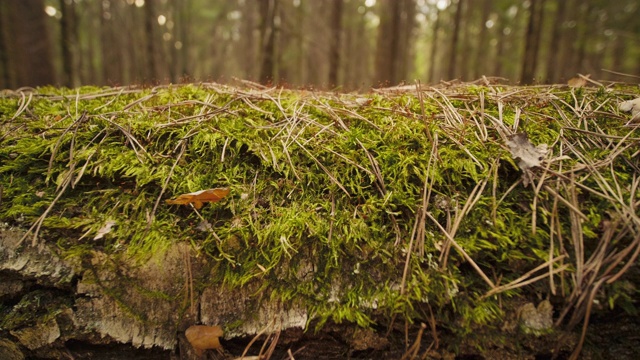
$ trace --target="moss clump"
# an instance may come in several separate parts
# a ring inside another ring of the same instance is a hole
[[[562,293],[579,318],[588,310],[581,292],[597,292],[620,272],[638,244],[638,131],[619,113],[616,103],[638,88],[592,89],[486,87],[468,86],[397,94],[384,92],[366,96],[277,90],[258,92],[208,84],[160,87],[153,89],[41,89],[26,97],[6,93],[0,100],[0,181],[2,188],[0,220],[31,230],[25,244],[46,242],[57,245],[62,255],[84,254],[93,247],[112,255],[145,259],[177,242],[187,242],[217,263],[209,281],[235,287],[258,279],[273,299],[301,301],[320,320],[351,321],[367,327],[375,318],[400,316],[411,321],[432,317],[441,326],[466,335],[478,326],[497,326],[505,316],[500,299]],[[526,132],[533,144],[548,144],[550,150],[539,167],[527,172],[532,184],[523,187],[521,171],[504,142],[515,132]],[[190,208],[166,205],[164,199],[212,187],[231,187],[230,196],[197,212]],[[92,240],[108,220],[116,222],[112,230],[100,239]]]

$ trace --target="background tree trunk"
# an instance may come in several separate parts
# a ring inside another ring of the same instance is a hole
[[[45,21],[44,4],[43,0],[33,0],[29,1],[9,1],[4,3],[7,14],[7,30],[5,39],[7,52],[9,73],[14,75],[9,87],[36,86],[55,84],[56,80],[53,66],[51,42]]]
[[[6,2],[0,2],[0,89],[9,88],[11,87],[11,77],[10,79],[11,70],[9,67],[7,52],[8,51],[7,44],[7,38],[9,33],[7,28],[7,20],[4,16],[7,12],[5,8],[6,6]]]
[[[490,75],[486,73],[486,62],[490,54],[488,30],[486,24],[490,17],[492,6],[492,0],[483,0],[482,5],[482,15],[479,23],[480,29],[478,40],[478,46],[476,49],[475,63],[473,74],[473,78],[478,78],[483,75]]]
[[[181,78],[185,81],[188,81],[192,75],[192,63],[190,54],[191,42],[192,41],[191,28],[192,16],[190,4],[189,0],[180,0],[180,11],[182,22],[178,25],[180,26],[181,42],[180,54],[182,61],[182,67],[180,73]]]
[[[75,70],[79,67],[76,62],[74,54],[77,54],[77,23],[75,5],[74,1],[67,4],[66,0],[60,0],[60,6],[62,17],[60,21],[61,29],[61,45],[63,72],[62,84],[68,87],[72,87],[76,85],[76,81],[77,75]]]
[[[376,86],[385,84],[392,85],[396,85],[401,81],[406,79],[408,67],[409,47],[411,36],[413,30],[415,13],[415,4],[413,0],[386,0],[381,3],[381,17],[378,31],[378,35],[376,55]]]
[[[455,11],[453,33],[451,39],[448,68],[447,76],[447,80],[453,80],[456,76],[456,67],[457,51],[459,39],[459,35],[461,26],[462,12],[463,4],[464,0],[458,0]]]
[[[473,48],[474,47],[473,43],[479,40],[473,35],[472,30],[473,16],[475,12],[478,2],[466,1],[461,9],[462,13],[462,23],[463,27],[462,32],[462,37],[459,51],[462,56],[458,56],[457,73],[462,80],[467,81],[472,80],[472,62],[477,61],[477,59],[468,55],[474,53]]]
[[[275,39],[276,32],[275,23],[275,19],[277,11],[278,0],[258,0],[260,5],[261,23],[262,64],[261,66],[260,81],[261,83],[266,84],[275,83]]]
[[[558,67],[560,71],[557,80],[560,81],[566,81],[575,75],[578,70],[575,67],[577,50],[576,47],[576,39],[578,38],[577,31],[578,10],[580,1],[576,0],[567,0],[566,24],[572,24],[567,29],[563,29],[563,35],[561,41],[562,55],[559,61]]]
[[[342,37],[342,24],[343,0],[333,0],[331,19],[332,17],[331,28],[332,37],[330,45],[329,58],[329,87],[335,87],[339,85],[339,69],[341,61],[340,57]]]
[[[397,55],[397,39],[394,32],[397,32],[395,24],[396,19],[399,15],[400,7],[399,2],[402,0],[384,0],[379,2],[380,10],[380,21],[378,29],[375,66],[375,77],[374,86],[386,86],[394,84],[393,74],[394,60]]]
[[[146,74],[147,81],[153,82],[158,80],[157,59],[156,60],[157,48],[154,28],[157,21],[154,0],[146,0],[144,7],[145,12],[144,16],[145,34],[146,46],[147,52],[146,57],[146,65],[147,69]]]
[[[536,79],[558,83],[578,73],[591,73],[593,78],[628,80],[599,72],[603,68],[633,74],[638,66],[635,60],[640,50],[640,8],[635,0],[474,0],[377,0],[222,0],[211,2],[200,0],[107,0],[88,1],[67,0],[0,0],[0,85],[15,86],[27,76],[68,86],[84,84],[121,85],[145,82],[215,81],[226,82],[235,77],[294,87],[360,89],[416,79],[429,82],[447,79],[473,80],[484,74],[528,83]],[[38,47],[18,45],[27,36],[44,45],[42,54],[26,56],[27,51]],[[35,66],[45,77],[31,71],[34,61],[44,62],[45,66]],[[36,22],[25,20],[35,11]],[[166,22],[158,22],[158,15],[166,16]],[[20,11],[25,3],[30,7],[26,12]]]
[[[524,61],[520,80],[522,84],[531,84],[535,79],[535,74],[537,67],[537,59],[539,47],[539,42],[542,29],[542,15],[544,11],[544,0],[531,0],[529,12],[529,17],[526,36],[525,49],[523,57]]]
[[[560,46],[563,34],[563,29],[567,4],[567,0],[555,0],[556,12],[552,31],[551,40],[548,53],[546,70],[547,74],[546,78],[548,82],[555,83],[559,82],[560,78],[559,78],[561,67],[558,61],[561,59],[560,52]]]
[[[242,41],[241,46],[243,50],[243,58],[242,56],[244,78],[251,80],[255,80],[257,75],[255,70],[257,62],[256,59],[256,44],[254,31],[257,29],[256,24],[256,14],[254,6],[250,6],[250,2],[245,2],[242,12],[244,21],[242,27]]]
[[[591,37],[592,33],[592,29],[596,27],[596,23],[591,23],[592,17],[591,11],[593,7],[591,3],[580,3],[579,19],[577,25],[578,30],[577,45],[577,51],[574,62],[574,72],[579,73],[586,73],[586,52],[587,44],[593,41]]]
[[[430,59],[429,64],[429,68],[430,66],[429,72],[428,81],[434,84],[435,80],[437,55],[439,50],[438,41],[439,41],[440,21],[441,13],[440,9],[436,8],[436,18],[434,22],[432,40],[431,50],[429,56]]]

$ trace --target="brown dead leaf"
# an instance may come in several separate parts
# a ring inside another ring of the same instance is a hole
[[[506,143],[513,158],[519,160],[518,165],[523,171],[524,185],[527,186],[529,182],[529,178],[528,171],[534,167],[540,166],[542,160],[548,152],[548,148],[547,144],[542,144],[535,146],[530,142],[526,133],[517,133],[509,137]]]
[[[569,87],[576,88],[581,88],[587,85],[587,80],[590,76],[590,74],[584,75],[577,74],[579,75],[570,79],[569,79],[567,83]]]
[[[192,204],[197,209],[201,208],[205,202],[210,202],[214,203],[219,201],[230,193],[230,188],[216,188],[212,189],[203,190],[191,193],[179,195],[176,199],[169,199],[165,201],[169,204],[174,204],[183,205]]]
[[[111,220],[107,220],[103,226],[98,231],[96,235],[93,239],[93,240],[97,240],[102,238],[112,230],[112,228],[116,223],[115,221]]]
[[[222,348],[219,339],[225,334],[220,326],[192,325],[185,331],[185,335],[188,341],[194,349],[197,355],[201,357],[205,350]]]

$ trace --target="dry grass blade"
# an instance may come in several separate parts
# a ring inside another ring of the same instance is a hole
[[[79,118],[74,121],[71,125],[67,127],[59,137],[54,146],[51,154],[47,171],[46,178],[48,182],[51,175],[51,171],[55,157],[56,157],[60,144],[64,138],[65,135],[74,127],[76,132],[79,125],[87,119],[87,114],[83,113]]]
[[[64,193],[69,186],[73,186],[75,168],[77,163],[74,160],[75,144],[75,140],[79,125],[87,118],[86,113],[83,113],[71,126],[66,129],[64,133],[68,132],[73,124],[75,127],[70,144],[69,153],[69,166],[65,177],[62,183],[57,185],[57,193],[55,198],[39,218],[34,223],[19,241],[17,245],[20,245],[29,234],[33,231],[32,246],[36,246],[39,232],[42,225],[47,216]],[[51,169],[52,164],[50,159],[47,177],[49,177],[49,173]],[[56,151],[53,149],[51,158],[52,160]],[[56,144],[56,148],[59,144],[60,140]]]
[[[553,269],[544,274],[531,278],[530,277],[537,272],[547,267],[551,267],[553,264],[566,258],[566,255],[562,255],[558,257],[550,260],[529,271],[520,277],[514,280],[507,284],[499,286],[487,292],[482,298],[484,298],[501,293],[502,292],[522,287],[530,284],[565,270],[570,266],[568,265],[561,265],[558,269]]]
[[[383,177],[378,163],[376,160],[366,148],[358,138],[357,142],[365,153],[370,163],[372,168],[372,172],[376,178],[376,185],[381,195],[385,196],[387,192]]]
[[[594,301],[596,295],[599,289],[602,285],[605,279],[600,279],[593,287],[589,293],[589,297],[587,303],[585,313],[583,320],[583,325],[581,334],[580,339],[574,350],[569,358],[571,360],[575,360],[579,359],[586,336],[586,333],[588,328],[591,311]]]
[[[29,234],[33,231],[32,246],[36,246],[39,231],[45,219],[50,212],[72,182],[73,178],[72,174],[74,169],[74,164],[72,164],[69,170],[67,175],[63,181],[61,190],[59,188],[57,195],[51,203],[43,213],[25,233],[15,246],[19,246]]]
[[[138,152],[136,145],[149,159],[153,159],[152,158],[145,149],[140,143],[130,132],[125,129],[120,125],[114,121],[114,116],[110,119],[103,117],[104,120],[110,123],[119,129],[127,138],[140,163],[144,163],[143,159]]]
[[[405,353],[401,358],[401,360],[404,360],[415,359],[419,351],[423,333],[427,326],[426,324],[422,323],[421,324],[418,333],[414,342]]]
[[[277,323],[275,317],[268,325],[257,333],[247,345],[244,350],[242,354],[238,359],[247,359],[246,355],[251,347],[260,337],[266,333],[268,333],[262,345],[257,358],[261,360],[269,360],[273,354],[277,345],[281,332],[281,325],[277,325],[277,330],[274,332],[268,332],[276,327]]]
[[[26,97],[24,92],[23,91],[19,92],[21,99],[18,108],[15,113],[8,121],[16,119],[19,116],[27,109],[33,98],[33,92],[29,92],[29,94],[28,98]]]
[[[182,143],[180,147],[180,151],[175,160],[164,182],[160,192],[157,198],[151,213],[148,220],[147,231],[148,232],[155,216],[158,207],[164,193],[173,174],[175,168],[178,163],[182,157],[186,149],[186,141],[182,141]]]
[[[453,239],[455,236],[463,220],[481,197],[485,187],[488,183],[488,179],[484,179],[475,186],[464,205],[461,211],[456,213],[453,224],[446,234],[448,239]],[[448,259],[449,249],[451,243],[450,241],[446,241],[441,252],[440,259],[439,259],[442,269],[446,267]],[[439,223],[436,224],[440,227]]]
[[[330,170],[323,165],[313,154],[300,143],[299,144],[298,140],[294,140],[295,143],[319,166],[327,175],[332,181],[335,184],[349,197],[351,197],[351,196],[348,191],[344,187],[330,171]]]
[[[144,102],[156,96],[156,91],[152,91],[151,93],[134,101],[127,105],[123,108],[124,111],[128,110],[135,106]]]
[[[434,141],[432,144],[432,148],[427,166],[422,193],[422,202],[416,212],[416,218],[409,244],[406,250],[407,254],[406,255],[404,269],[400,287],[401,291],[401,294],[404,294],[406,282],[408,275],[411,256],[413,252],[414,241],[417,241],[420,256],[424,256],[424,246],[427,209],[431,194],[433,183],[433,178],[429,176],[431,170],[431,166],[437,156],[437,132],[434,136]],[[399,238],[394,245],[397,246],[399,242]]]
[[[495,285],[479,267],[475,262],[466,252],[442,226],[438,222],[431,214],[432,213],[428,212],[426,214],[442,232],[448,240],[464,258],[468,262],[469,262],[474,269],[481,277],[492,289],[496,287]]]

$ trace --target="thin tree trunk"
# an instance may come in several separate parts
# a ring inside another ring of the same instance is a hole
[[[306,21],[305,10],[305,6],[302,4],[300,4],[297,9],[296,18],[296,25],[297,33],[295,38],[296,44],[296,49],[295,53],[296,61],[296,65],[297,81],[301,84],[307,83],[307,74],[305,64],[305,34],[304,30]]]
[[[563,33],[561,47],[563,49],[561,58],[558,65],[562,71],[558,74],[558,81],[565,81],[574,76],[578,70],[576,69],[575,65],[577,57],[576,45],[577,33],[577,26],[572,27],[567,29],[563,29]],[[578,20],[577,15],[579,8],[579,1],[573,0],[567,0],[566,8],[566,21],[574,22]]]
[[[245,78],[251,80],[255,80],[256,72],[255,74],[256,62],[256,55],[254,31],[256,29],[255,12],[255,6],[251,3],[245,2],[245,3],[242,9],[243,19],[242,27],[243,53],[242,59],[243,73]]]
[[[577,23],[579,33],[578,34],[577,42],[578,44],[577,54],[575,64],[575,71],[579,73],[585,72],[586,54],[586,49],[587,43],[591,41],[590,37],[591,29],[596,26],[589,19],[592,6],[589,2],[581,4],[579,13],[580,17]]]
[[[156,54],[157,53],[156,46],[156,40],[154,34],[154,29],[156,21],[157,21],[155,13],[155,0],[147,0],[144,5],[145,14],[144,18],[147,58],[147,71],[146,73],[147,81],[152,82],[156,81],[158,77]]]
[[[381,22],[378,31],[378,35],[376,55],[376,85],[387,84],[397,84],[406,77],[406,63],[409,49],[408,42],[412,31],[413,23],[413,19],[409,19],[410,13],[412,13],[411,7],[415,5],[413,0],[386,0],[381,3],[382,11]]]
[[[119,30],[114,23],[121,15],[117,7],[117,3],[111,0],[103,0],[103,15],[101,18],[101,42],[102,56],[101,56],[104,80],[106,84],[113,85],[122,85],[124,82],[123,59],[122,42],[119,41],[120,37]],[[107,12],[111,16],[106,16]]]
[[[11,83],[10,72],[7,54],[8,50],[7,45],[7,39],[9,32],[6,28],[7,22],[5,16],[3,15],[7,13],[5,8],[6,4],[5,2],[0,2],[0,89],[8,88],[12,87]]]
[[[458,0],[456,7],[454,21],[454,27],[451,42],[449,56],[448,72],[447,73],[448,80],[453,80],[456,76],[456,69],[457,49],[459,40],[459,36],[461,24],[462,14],[462,8],[464,0]]]
[[[618,34],[615,39],[612,47],[613,51],[612,58],[612,70],[618,72],[624,73],[624,61],[626,54],[625,54],[627,47],[624,40],[622,36]],[[614,80],[623,81],[628,80],[618,75],[612,75]]]
[[[479,45],[476,50],[476,56],[474,60],[475,66],[473,70],[473,78],[477,78],[485,74],[486,70],[486,60],[488,57],[489,50],[488,41],[488,29],[486,24],[489,19],[492,6],[492,0],[483,0],[482,7],[482,14],[480,24],[480,31],[478,41]]]
[[[414,32],[416,23],[416,5],[415,0],[403,0],[401,12],[399,20],[400,26],[398,55],[396,64],[395,77],[395,83],[407,80],[408,77],[413,68],[413,60],[415,57],[415,53],[413,43]]]
[[[562,30],[565,18],[567,0],[555,0],[557,8],[552,32],[547,64],[546,68],[547,74],[546,78],[549,83],[558,83],[560,79],[560,73],[561,67],[559,63],[560,57],[560,46],[563,34]]]
[[[329,87],[337,87],[339,84],[339,69],[341,61],[340,56],[342,37],[342,24],[343,4],[343,0],[333,0],[333,4],[331,18],[332,18],[331,25],[332,38],[330,44],[329,67]]]
[[[537,66],[537,60],[540,36],[542,29],[542,16],[544,9],[544,0],[532,0],[529,11],[530,11],[526,36],[525,51],[523,57],[524,61],[520,80],[522,84],[529,84],[533,83]]]
[[[375,77],[374,86],[385,86],[392,83],[393,59],[397,54],[394,50],[394,44],[398,40],[394,35],[394,27],[395,11],[399,9],[398,2],[401,0],[385,0],[378,3],[381,9],[380,22],[378,26],[378,30],[375,61]]]
[[[260,5],[262,45],[262,61],[260,77],[260,82],[264,84],[275,83],[275,34],[276,30],[275,25],[275,19],[277,11],[278,0],[258,0]]]
[[[86,24],[88,30],[83,30],[78,33],[81,36],[86,36],[87,50],[86,60],[84,55],[82,56],[80,61],[84,69],[81,81],[82,84],[90,83],[93,84],[104,84],[104,79],[102,79],[102,73],[100,70],[101,61],[99,60],[100,54],[99,50],[101,41],[101,28],[102,8],[102,4],[93,2],[89,3],[85,2],[82,5],[86,7],[86,12],[90,14],[90,19]]]
[[[370,74],[370,50],[366,35],[366,22],[364,14],[358,14],[350,25],[349,35],[345,49],[347,53],[354,53],[361,56],[349,56],[344,59],[346,63],[344,76],[348,89],[361,89],[365,86],[369,85],[368,82]],[[347,4],[350,6],[350,11],[357,13],[358,4],[353,1]],[[347,17],[350,21],[352,19]]]
[[[30,1],[9,1],[5,3],[7,13],[9,34],[7,41],[7,56],[10,65],[11,73],[15,75],[15,81],[11,87],[36,86],[55,84],[55,76],[52,58],[51,42],[48,36],[49,32],[46,25],[43,0],[32,0]]]
[[[436,19],[433,28],[433,33],[431,50],[430,57],[429,65],[430,67],[429,72],[429,76],[428,81],[434,84],[435,80],[435,74],[437,54],[439,49],[438,43],[439,39],[440,23],[441,12],[440,9],[436,8]]]
[[[475,9],[474,5],[477,5],[477,2],[470,1],[466,1],[460,10],[463,12],[461,26],[464,26],[461,30],[462,34],[461,44],[460,46],[462,56],[458,56],[457,72],[462,80],[471,80],[472,74],[472,69],[471,62],[475,59],[470,55],[474,53],[472,47],[473,41],[477,41],[472,34],[472,25],[473,14]]]
[[[182,17],[180,25],[182,37],[181,57],[182,61],[182,68],[180,74],[184,81],[188,81],[192,75],[193,68],[192,67],[190,54],[191,40],[191,30],[190,26],[192,18],[191,13],[190,1],[185,0],[181,0],[181,10]]]
[[[60,0],[60,5],[62,17],[60,21],[61,29],[61,47],[62,53],[63,75],[62,83],[68,87],[73,87],[75,84],[77,76],[76,71],[77,67],[75,63],[74,50],[77,46],[77,21],[74,1],[67,4],[65,0]]]
[[[507,20],[505,16],[500,16],[498,19],[498,30],[497,45],[496,54],[494,62],[493,75],[496,76],[504,76],[503,71],[504,52],[506,41],[507,36],[505,33],[506,24]]]

